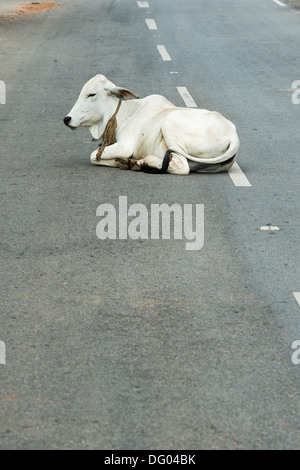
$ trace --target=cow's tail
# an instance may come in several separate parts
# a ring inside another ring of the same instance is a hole
[[[181,150],[174,150],[170,152],[186,157],[189,161],[195,162],[195,166],[192,166],[191,171],[196,171],[212,173],[217,172],[227,171],[233,164],[236,157],[237,152],[239,148],[239,139],[236,133],[232,138],[226,150],[223,154],[216,157],[208,158],[198,158],[190,155]]]

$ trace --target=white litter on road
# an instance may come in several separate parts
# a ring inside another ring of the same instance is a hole
[[[278,231],[281,229],[277,226],[267,225],[265,226],[261,226],[259,230],[264,231]]]

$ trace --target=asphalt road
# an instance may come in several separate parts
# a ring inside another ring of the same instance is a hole
[[[1,171],[1,308],[0,339],[6,343],[6,365],[0,365],[0,449],[300,449],[300,366],[292,363],[292,343],[300,338],[300,308],[292,292],[300,292],[299,259],[299,134],[300,106],[292,103],[292,83],[299,78],[300,15],[296,9],[282,7],[271,0],[254,0],[250,2],[215,0],[149,0],[149,8],[140,8],[134,0],[68,0],[42,14],[0,19],[0,79],[6,83],[6,105],[0,105]],[[184,85],[199,107],[218,110],[235,123],[242,143],[237,161],[252,187],[236,187],[227,173],[214,175],[192,174],[187,177],[147,174],[90,166],[89,155],[96,145],[84,128],[71,133],[61,122],[76,100],[82,85],[98,72],[142,97],[158,92],[179,106],[185,105],[176,88]],[[185,251],[185,240],[99,240],[96,236],[96,208],[106,202],[118,207],[119,195],[128,196],[128,204],[205,204],[204,247],[198,251]],[[156,45],[164,45],[172,60],[163,62]],[[269,223],[281,229],[274,233],[258,230]],[[158,30],[148,30],[146,19],[154,19]]]

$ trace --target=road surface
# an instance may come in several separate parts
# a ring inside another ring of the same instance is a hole
[[[247,2],[211,0],[149,0],[148,4],[131,0],[62,0],[59,5],[44,13],[0,19],[0,78],[6,85],[6,104],[0,104],[1,168],[1,307],[0,340],[6,344],[6,364],[0,364],[0,448],[5,449],[300,449],[300,365],[292,363],[292,344],[300,338],[300,307],[294,294],[300,291],[299,260],[299,132],[300,106],[292,102],[299,73],[300,17],[297,10],[269,0]],[[242,144],[238,156],[239,176],[250,184],[239,186],[227,173],[214,175],[192,174],[187,177],[143,174],[89,165],[89,155],[96,145],[85,128],[72,133],[61,121],[74,105],[82,85],[97,72],[142,97],[159,92],[178,106],[192,105],[187,96],[199,107],[219,111],[236,124]],[[127,196],[129,205],[140,203],[149,209],[152,204],[204,204],[204,247],[197,251],[186,251],[184,240],[99,240],[96,235],[98,205],[108,203],[118,208],[119,196]],[[177,88],[186,89],[185,101]],[[280,230],[260,230],[271,225]]]

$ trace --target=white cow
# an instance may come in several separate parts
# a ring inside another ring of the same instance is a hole
[[[76,103],[70,112],[64,119],[64,123],[72,129],[82,126],[88,128],[94,139],[101,139],[109,121],[116,111],[119,100],[123,100],[116,117],[115,143],[105,147],[100,159],[97,155],[97,150],[91,153],[91,164],[96,165],[101,165],[160,173],[166,172],[179,175],[188,175],[190,171],[189,161],[194,169],[205,172],[215,172],[226,171],[233,165],[239,146],[239,140],[235,125],[215,111],[177,107],[161,95],[151,95],[139,100],[131,91],[116,86],[102,75],[97,75],[85,84]]]

